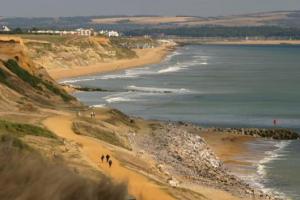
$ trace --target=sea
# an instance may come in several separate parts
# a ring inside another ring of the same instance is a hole
[[[80,86],[101,88],[108,91],[104,92],[78,92],[74,95],[85,104],[96,107],[107,106],[116,108],[127,114],[148,119],[153,119],[190,122],[209,127],[254,127],[269,128],[274,127],[273,120],[277,121],[276,127],[287,128],[300,132],[300,46],[241,46],[203,45],[188,45],[178,48],[168,56],[159,64],[148,65],[137,68],[111,73],[94,75],[61,80],[61,82]],[[238,159],[244,160],[251,163],[247,168],[248,173],[236,173],[242,178],[254,186],[283,198],[300,200],[300,141],[277,141],[265,139],[250,141],[246,145],[250,153]],[[241,167],[240,171],[246,170]]]

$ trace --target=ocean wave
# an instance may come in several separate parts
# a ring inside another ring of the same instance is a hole
[[[264,181],[265,181],[268,174],[268,169],[270,168],[267,164],[273,161],[277,160],[282,159],[285,157],[284,152],[285,154],[285,150],[284,149],[292,142],[290,141],[279,141],[281,142],[276,142],[273,146],[277,148],[275,150],[267,151],[265,153],[265,157],[261,160],[258,162],[257,167],[258,180],[257,185],[259,185],[261,190],[262,190],[267,193],[270,193],[280,198],[284,198],[286,197],[284,193],[277,191],[273,188],[269,188],[264,185]]]
[[[275,150],[271,151],[266,151],[265,154],[266,156],[261,160],[259,162],[257,166],[257,173],[262,176],[266,176],[267,174],[266,168],[267,168],[266,164],[271,162],[272,161],[279,159],[285,155],[282,155],[283,151],[284,153],[284,148],[288,146],[290,143],[290,141],[281,141],[273,145],[277,148]]]
[[[174,72],[184,69],[178,66],[173,66],[171,67],[167,67],[169,68],[162,69],[158,71],[159,74],[173,72]]]
[[[93,105],[90,107],[99,108],[103,108],[107,106],[104,104],[96,104],[98,105]]]
[[[136,101],[133,99],[122,97],[111,97],[109,98],[103,98],[109,103],[114,103],[121,102],[125,102]]]
[[[131,91],[135,91],[151,93],[177,93],[179,94],[192,93],[192,91],[184,88],[177,89],[169,88],[163,88],[147,87],[140,87],[132,85],[130,86],[128,86],[127,89]]]
[[[193,56],[193,58],[203,60],[207,60],[211,58],[211,56],[210,56],[197,55]]]
[[[135,78],[138,76],[134,74],[130,74],[124,73],[126,74],[115,74],[105,75],[97,79],[105,80],[112,79],[120,79],[131,78]]]
[[[165,61],[170,61],[173,57],[183,54],[177,51],[175,51],[173,52],[167,56],[166,55]]]
[[[166,63],[164,68],[150,67],[149,66],[140,68],[128,69],[122,72],[118,73],[110,74],[95,76],[91,76],[83,78],[72,79],[61,81],[60,83],[70,84],[73,83],[88,81],[102,80],[119,79],[131,79],[140,77],[146,75],[151,75],[168,73],[172,73],[189,68],[190,67],[198,65],[208,65],[207,61],[202,61],[194,60],[192,61],[173,64],[169,63],[167,65]]]
[[[60,82],[60,83],[67,84],[80,82],[87,81],[92,81],[97,79],[93,78],[81,78],[79,79],[72,79],[61,81]]]

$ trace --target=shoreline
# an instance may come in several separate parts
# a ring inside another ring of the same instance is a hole
[[[251,39],[245,40],[247,39],[210,39],[192,38],[178,38],[173,40],[178,43],[180,45],[227,45],[231,45],[233,46],[238,45],[253,46],[257,45],[258,46],[300,46],[300,40],[263,40],[259,39],[255,40]]]
[[[131,180],[129,183],[129,191],[137,197],[144,197],[144,199],[153,199],[158,196],[163,199],[174,199],[172,191],[176,191],[173,187],[181,184],[180,181],[186,178],[196,178],[200,188],[204,180],[209,188],[205,191],[201,188],[195,191],[200,194],[204,193],[207,196],[213,199],[239,199],[232,196],[238,197],[257,196],[260,200],[261,193],[251,188],[244,184],[234,177],[226,173],[227,171],[223,169],[220,161],[201,138],[189,133],[194,130],[196,132],[203,130],[199,127],[171,124],[153,124],[152,122],[134,119],[116,111],[102,109],[96,110],[85,110],[79,113],[73,109],[65,112],[54,106],[57,113],[48,113],[43,116],[44,119],[42,124],[57,135],[70,141],[76,141],[80,150],[79,152],[87,158],[90,164],[100,171],[103,171],[117,180]],[[82,128],[87,124],[89,133],[92,127],[97,127],[102,135],[108,125],[110,133],[117,133],[122,138],[123,134],[127,137],[128,141],[134,147],[135,153],[129,152],[123,148],[120,148],[116,145],[110,146],[109,142],[99,139],[93,138],[89,135],[81,134],[76,133],[72,127],[75,122],[81,122]],[[99,157],[102,153],[113,155],[114,163],[113,168],[99,164]],[[150,167],[152,173],[144,175],[142,173],[149,172],[147,166],[152,163],[147,157],[139,158],[138,155],[147,156],[147,152],[151,155],[157,154],[157,162]],[[162,183],[153,181],[149,177],[156,175],[164,178]],[[96,111],[97,121],[90,120],[89,111]],[[132,162],[138,160],[131,165],[130,162],[124,161],[125,152],[128,153],[127,159]],[[180,174],[178,182],[176,175],[176,169]],[[223,192],[216,195],[216,190]],[[171,166],[169,170],[163,166]],[[224,150],[232,150],[232,149],[225,147]],[[143,171],[138,171],[140,165]],[[169,151],[165,152],[167,145]],[[242,151],[238,150],[234,153],[239,153]],[[237,139],[237,145],[240,145]],[[162,163],[163,167],[158,165]],[[227,142],[231,142],[230,138]],[[138,148],[139,144],[142,148]],[[41,119],[38,119],[39,124]],[[142,131],[140,127],[144,128]]]
[[[213,40],[191,39],[185,39],[184,38],[177,40],[175,38],[176,45],[164,44],[158,47],[146,49],[134,49],[137,55],[137,58],[115,60],[107,62],[102,62],[90,65],[84,66],[72,66],[68,68],[60,68],[48,69],[47,71],[53,79],[58,80],[83,76],[92,75],[100,73],[106,73],[115,72],[132,68],[136,68],[152,64],[157,64],[164,60],[169,53],[175,50],[177,46],[194,45],[223,45],[236,46],[240,45],[247,46],[300,46],[300,40]]]
[[[53,79],[57,80],[76,77],[101,73],[115,72],[116,71],[122,70],[139,67],[146,65],[159,63],[172,51],[176,48],[176,45],[161,45],[160,47],[145,49],[135,49],[136,55],[137,53],[137,58],[129,59],[123,59],[100,63],[87,66],[82,66],[78,67],[78,66],[71,67],[68,69],[64,69],[58,68],[47,70],[49,74]]]
[[[227,164],[228,163],[234,165],[241,165],[246,166],[252,164],[250,163],[244,162],[236,158],[249,150],[242,145],[250,141],[256,140],[256,138],[248,136],[238,136],[235,138],[231,134],[227,141],[220,141],[221,147],[215,146],[215,148],[208,142],[209,145],[216,154],[221,154],[225,152],[225,155],[220,156],[220,160]],[[158,55],[157,60],[154,60],[149,63],[131,65],[132,62],[135,62],[135,60],[143,60],[142,63],[145,62],[144,58],[148,56],[143,54],[143,50],[141,50],[139,58],[135,59],[128,60],[128,65],[120,68],[121,67],[116,66],[116,68],[111,68],[99,69],[100,65],[102,66],[107,64],[114,67],[117,61],[109,63],[102,63],[96,66],[88,66],[87,71],[83,70],[79,72],[74,75],[72,72],[71,76],[65,77],[64,78],[80,76],[98,73],[112,72],[114,71],[127,69],[129,68],[140,67],[147,64],[151,64],[158,63],[166,57],[168,52],[172,50],[167,51],[161,47],[154,52],[160,52],[164,54],[159,56]],[[78,70],[82,67],[76,67],[67,71]],[[58,75],[63,76],[63,73]],[[124,61],[123,59],[119,62]],[[234,138],[233,141],[230,139]],[[125,62],[127,65],[127,60]],[[221,143],[223,142],[226,144]],[[80,75],[75,75],[78,74]]]

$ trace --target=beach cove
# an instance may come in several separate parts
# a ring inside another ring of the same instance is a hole
[[[192,122],[200,125],[226,127],[273,127],[272,118],[279,118],[280,127],[298,130],[298,122],[296,101],[297,97],[289,97],[289,91],[296,90],[298,74],[296,68],[298,47],[290,46],[237,46],[233,47],[223,46],[185,46],[172,53],[160,65],[153,65],[112,73],[95,75],[65,80],[62,82],[87,87],[100,87],[112,92],[80,92],[75,94],[80,100],[91,106],[106,106],[115,107],[130,115],[139,116],[149,119],[154,119]],[[272,185],[272,180],[268,176],[269,172],[260,172],[263,170],[271,170],[270,165],[278,160],[285,160],[282,154],[290,143],[263,142],[263,144],[247,141],[243,148],[250,149],[257,149],[258,145],[266,146],[260,149],[263,157],[250,162],[260,162],[250,170],[266,177],[262,180],[254,180],[253,183],[262,188],[272,188],[277,191],[279,196],[287,193],[297,199],[296,189],[291,191],[283,191],[280,185]],[[245,156],[234,155],[235,160],[241,162],[248,162]],[[289,66],[290,70],[282,72],[280,66]],[[184,109],[187,102],[196,109]],[[279,56],[283,50],[291,53]],[[187,82],[193,79],[193,87]],[[291,90],[280,89],[280,87],[289,88]],[[257,89],[262,86],[262,80],[265,87]],[[278,84],[277,77],[282,81]],[[246,100],[245,105],[240,101]],[[287,109],[291,113],[284,113]],[[242,90],[237,90],[239,85]],[[277,104],[277,100],[282,102]]]

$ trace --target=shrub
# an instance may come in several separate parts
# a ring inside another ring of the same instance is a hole
[[[39,136],[43,137],[52,138],[54,139],[57,138],[55,134],[48,130],[40,127],[28,124],[23,124],[11,122],[3,120],[0,120],[0,133],[4,134],[8,134],[20,137],[27,135]]]

